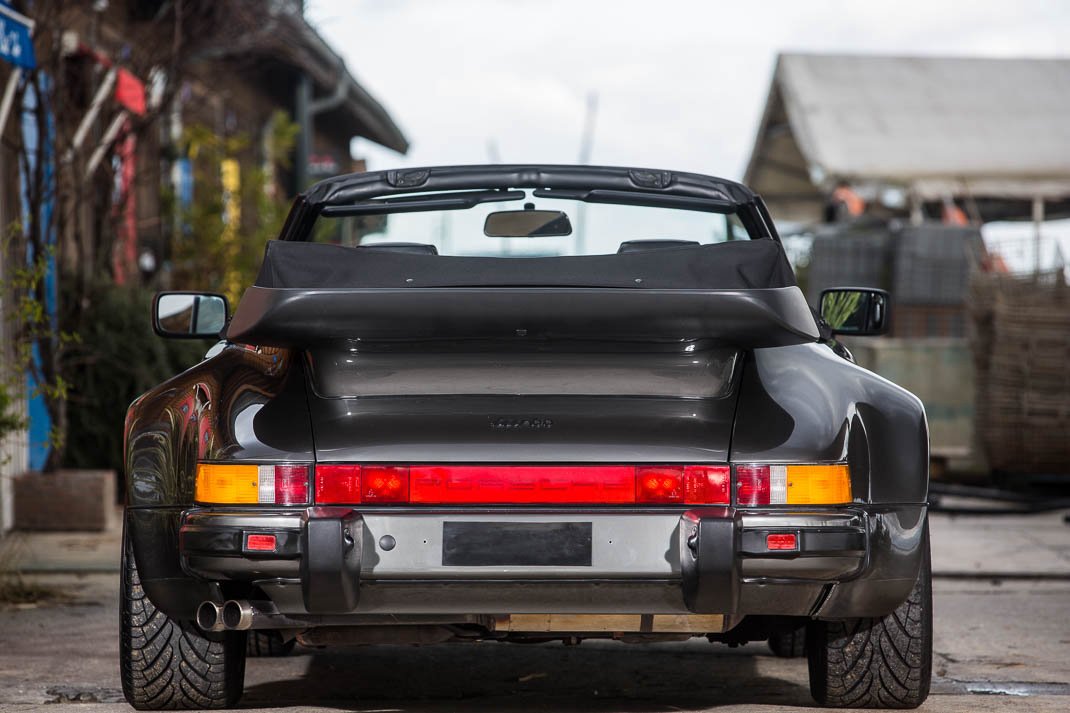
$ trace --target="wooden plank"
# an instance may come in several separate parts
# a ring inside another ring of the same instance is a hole
[[[658,633],[705,633],[722,632],[724,624],[724,615],[653,615],[647,627],[643,626],[644,615],[630,614],[588,615],[582,614],[516,614],[499,617],[496,626],[498,630],[521,632],[564,632],[583,633],[587,632]]]

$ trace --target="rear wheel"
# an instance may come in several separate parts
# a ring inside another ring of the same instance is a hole
[[[932,664],[932,611],[931,568],[928,537],[926,533],[922,567],[908,599],[889,615],[882,617],[811,623],[807,630],[808,655],[811,693],[819,704],[834,707],[871,708],[915,708],[925,701],[929,693]]]
[[[224,708],[233,706],[240,699],[243,689],[246,645],[244,632],[226,632],[209,638],[191,622],[173,620],[153,605],[143,590],[129,544],[124,532],[122,566],[120,626],[120,674],[124,695],[129,704],[137,710],[159,710]]]
[[[248,635],[246,651],[248,656],[257,657],[279,657],[288,655],[294,649],[296,642],[295,638],[285,642],[280,633],[273,630],[250,630]]]

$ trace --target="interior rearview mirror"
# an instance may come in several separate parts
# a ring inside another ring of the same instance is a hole
[[[160,336],[172,338],[217,338],[227,322],[229,311],[227,299],[222,295],[211,293],[179,292],[161,292],[156,295],[153,305],[153,330]]]
[[[834,334],[853,336],[867,336],[884,334],[888,330],[890,299],[888,293],[875,288],[838,287],[822,290],[820,302],[820,314]]]
[[[567,214],[561,211],[539,210],[522,210],[498,211],[487,215],[484,226],[484,234],[489,237],[544,237],[567,236],[572,234],[572,227]]]

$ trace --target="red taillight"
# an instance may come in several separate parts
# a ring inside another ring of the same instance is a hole
[[[306,504],[308,500],[308,465],[275,465],[274,470],[274,488],[275,498],[274,503],[280,505]]]
[[[578,466],[418,465],[411,466],[322,464],[316,467],[315,500],[321,504],[392,503],[443,504],[728,504],[730,500],[730,471],[728,466],[646,466],[612,465]]]
[[[367,503],[398,503],[410,501],[409,468],[402,466],[362,466],[360,475],[361,483],[361,501]]]
[[[361,466],[357,465],[331,464],[318,464],[315,468],[315,499],[316,503],[339,504],[353,504],[361,502]]]
[[[797,538],[795,533],[773,533],[767,535],[767,541],[766,545],[768,550],[772,551],[777,550],[794,550],[798,549],[797,544]]]
[[[768,505],[770,501],[770,467],[766,465],[737,465],[736,469],[737,489],[737,505]]]
[[[728,504],[730,495],[730,469],[726,466],[664,466],[662,467],[638,467],[636,474],[636,501],[642,503]]]
[[[643,503],[682,503],[684,499],[684,467],[641,467],[636,469],[636,501]]]
[[[246,538],[246,549],[250,551],[267,552],[274,552],[276,548],[277,539],[275,535],[269,534],[249,534]]]

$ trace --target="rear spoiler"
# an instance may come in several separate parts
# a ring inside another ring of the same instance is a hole
[[[249,287],[225,333],[228,340],[239,343],[294,348],[343,343],[481,339],[670,342],[705,340],[740,348],[774,347],[817,341],[819,334],[813,315],[798,286],[776,288],[735,290],[624,289],[614,288],[360,288],[310,289]]]

